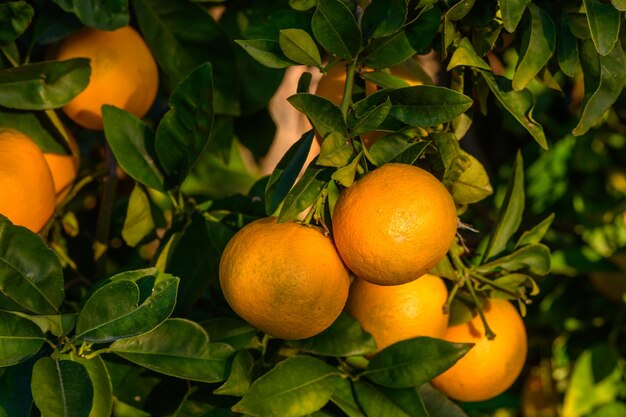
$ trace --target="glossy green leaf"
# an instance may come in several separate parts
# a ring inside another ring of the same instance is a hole
[[[381,104],[372,108],[360,117],[348,117],[348,126],[350,130],[350,136],[354,137],[373,131],[382,124],[389,114],[391,110],[391,103],[389,99]],[[353,116],[354,112],[349,114]]]
[[[155,230],[155,224],[152,216],[150,200],[146,192],[139,184],[135,184],[135,186],[131,192],[129,199],[126,215],[121,233],[123,238],[128,246],[135,247]]]
[[[427,382],[450,367],[466,354],[473,345],[472,344],[454,343],[427,337],[419,337],[399,342],[385,348],[372,359],[364,373],[370,380],[380,385],[391,388],[401,388],[416,387]]]
[[[29,26],[34,15],[34,8],[24,1],[13,1],[1,4],[0,5],[0,44],[7,44],[16,40]]]
[[[457,2],[447,11],[445,16],[446,20],[451,21],[451,22],[460,20],[467,16],[468,14],[474,6],[476,0],[461,0]]]
[[[394,389],[386,389],[382,387],[377,387],[363,380],[359,380],[354,383],[354,389],[358,403],[368,417],[429,417],[423,405],[419,396],[414,388]]]
[[[155,150],[160,164],[167,174],[168,184],[167,188],[171,188],[182,183],[208,144],[211,137],[213,122],[213,79],[211,63],[205,63],[200,66],[179,84],[170,97],[170,109],[163,117],[156,131],[155,144]]]
[[[354,150],[349,140],[342,135],[335,133],[330,133],[323,141],[320,147],[320,152],[315,163],[320,166],[337,167],[342,167],[348,164],[354,154]]]
[[[232,407],[233,411],[260,417],[272,416],[291,417],[301,416],[317,411],[327,403],[331,396],[336,382],[340,375],[338,370],[315,358],[307,356],[295,356],[281,362],[265,374],[253,382],[249,390],[239,402]]]
[[[498,288],[492,288],[487,284],[481,286],[480,290],[491,290],[490,297],[501,298],[512,300],[516,300],[520,292],[524,292],[534,296],[539,293],[539,288],[533,278],[525,274],[513,273],[514,274],[505,275],[494,279],[493,282]],[[503,291],[499,289],[502,288],[509,291]]]
[[[142,184],[160,191],[164,191],[164,180],[162,172],[157,164],[154,146],[155,137],[153,131],[142,121],[133,114],[109,105],[104,105],[102,111],[104,130],[106,139],[120,167],[132,178]]]
[[[548,217],[529,230],[524,232],[520,237],[516,243],[515,247],[516,249],[527,245],[536,244],[540,243],[548,231],[552,223],[555,218],[555,213],[551,213]]]
[[[40,315],[27,316],[23,314],[19,314],[32,321],[39,326],[42,332],[45,333],[49,332],[58,337],[65,336],[69,334],[74,329],[76,322],[77,314]]]
[[[368,68],[379,69],[386,68],[404,62],[416,53],[410,42],[405,30],[380,38],[373,39],[368,46],[365,52],[364,63]]]
[[[419,54],[426,54],[431,48],[432,42],[438,32],[441,21],[441,10],[436,4],[431,6],[426,6],[420,13],[417,19],[408,26],[405,33],[411,47]]]
[[[342,312],[332,325],[321,333],[311,338],[288,342],[293,346],[302,351],[324,356],[332,356],[341,357],[372,354],[376,351],[376,345],[372,336],[362,329],[358,321],[346,313]]]
[[[619,96],[622,90],[626,76],[626,62],[621,45],[617,44],[606,56],[598,55],[592,43],[587,41],[582,43],[580,51],[580,59],[584,77],[584,88],[585,94],[583,99],[582,110],[578,125],[571,131],[576,137],[585,133],[599,121],[606,110],[610,108]]]
[[[0,293],[7,297],[24,308],[39,314],[56,314],[58,308],[64,299],[63,276],[60,262],[56,254],[49,248],[45,244],[38,235],[23,227],[14,225],[5,217],[0,214]]]
[[[500,6],[504,28],[510,33],[513,33],[522,18],[527,5],[530,3],[530,0],[500,0]]]
[[[347,60],[353,59],[358,52],[361,46],[361,32],[353,15],[349,8],[340,0],[319,0],[316,10],[311,21],[311,26],[316,40],[329,52]]]
[[[517,91],[525,89],[528,84],[540,71],[548,62],[556,50],[556,27],[549,14],[541,8],[533,3],[529,3],[527,7],[530,24],[524,31],[521,51],[519,60],[512,81],[512,88]]]
[[[129,280],[117,280],[109,283],[97,289],[85,303],[78,316],[76,328],[76,339],[93,343],[104,343],[148,332],[163,323],[172,313],[176,302],[176,297],[179,278],[171,277],[160,282],[156,283],[145,300],[141,300],[140,289],[137,283]]]
[[[300,172],[304,166],[314,138],[313,129],[302,135],[300,139],[295,142],[283,156],[276,166],[269,179],[266,187],[265,196],[265,209],[267,215],[272,215],[288,193],[297,179]]]
[[[44,335],[40,328],[33,322],[24,317],[5,311],[0,310],[0,367],[5,367],[14,365],[24,361],[36,354],[41,348],[44,342]]]
[[[199,323],[205,330],[208,333],[210,341],[226,343],[238,350],[249,348],[255,348],[259,346],[260,342],[257,335],[258,331],[248,323],[240,319],[221,317],[203,321]]]
[[[365,39],[376,38],[389,35],[399,30],[405,22],[407,15],[407,0],[373,0],[364,11],[361,24],[363,29],[363,35]]]
[[[279,45],[285,56],[296,63],[312,66],[321,67],[321,57],[317,46],[311,36],[305,31],[301,29],[284,29],[280,31],[279,38]]]
[[[523,270],[527,270],[531,273],[539,275],[546,275],[550,270],[551,260],[549,247],[541,244],[528,245],[516,250],[512,253],[499,258],[479,266],[475,269],[481,273],[487,273],[498,270],[505,270],[511,272]]]
[[[33,403],[31,387],[32,368],[36,360],[35,357],[28,361],[0,370],[0,416],[5,417],[30,417]]]
[[[110,417],[112,411],[113,401],[112,403],[113,394],[111,378],[104,362],[101,357],[97,357],[88,359],[71,355],[66,358],[69,360],[80,364],[86,369],[93,386],[93,403],[89,417]]]
[[[254,359],[250,353],[250,352],[244,349],[237,352],[230,366],[229,376],[223,385],[212,391],[216,394],[237,396],[241,397],[247,392],[250,386],[252,378],[252,371],[254,364]]]
[[[367,158],[376,166],[381,166],[386,163],[398,160],[408,150],[413,148],[419,150],[420,153],[424,151],[430,142],[409,142],[406,137],[398,133],[392,133],[377,139],[366,153]]]
[[[89,60],[84,58],[75,58],[70,60],[41,62],[29,64],[14,68],[0,70],[0,105],[11,109],[32,110],[41,110],[58,108],[66,104],[79,94],[88,84],[90,73]]]
[[[208,336],[204,330],[197,324],[188,320],[175,318],[167,320],[151,332],[130,338],[117,340],[109,347],[110,351],[134,363],[159,373],[189,380],[212,383],[223,381],[226,377],[226,369],[229,358],[234,354],[234,350],[229,345],[221,343],[209,343]]]
[[[582,0],[586,10],[587,19],[593,42],[597,51],[601,55],[607,55],[614,47],[618,39],[620,28],[620,22],[622,19],[621,13],[610,4],[597,0]]]
[[[285,57],[281,49],[278,41],[262,39],[256,39],[254,40],[235,40],[248,54],[258,62],[266,67],[279,69],[288,67],[297,64]]]
[[[352,161],[351,163],[339,169],[332,173],[331,178],[339,183],[345,187],[350,187],[354,182],[356,177],[358,165],[362,157],[362,153],[359,153]]]
[[[578,61],[578,44],[576,39],[570,30],[567,15],[563,12],[558,26],[557,47],[557,54],[559,66],[561,70],[566,75],[570,77],[574,77],[577,63]]]
[[[241,111],[237,95],[239,79],[236,66],[235,45],[225,32],[201,5],[186,1],[156,0],[131,0],[141,32],[155,57],[159,66],[171,81],[171,85],[175,86],[182,82],[198,67],[208,62],[219,63],[213,67],[214,105],[215,112],[219,114],[238,115]],[[192,86],[192,97],[210,94],[208,87]]]
[[[452,184],[451,194],[457,204],[471,204],[482,200],[492,194],[493,190],[487,172],[481,163],[472,155],[468,153],[464,153],[469,160],[469,165]]]
[[[312,205],[320,195],[325,185],[330,181],[331,169],[323,167],[321,168],[316,166],[313,160],[298,181],[289,192],[285,198],[280,212],[278,218],[278,222],[285,222],[295,220],[300,213]]]
[[[96,28],[102,30],[113,30],[129,25],[130,20],[128,0],[52,0],[58,5],[66,11],[74,14],[87,26]]]
[[[348,417],[366,417],[361,408],[357,402],[351,381],[347,378],[341,378],[335,384],[335,388],[331,396],[331,401],[345,413],[346,413]]]
[[[429,384],[423,384],[418,388],[418,392],[427,410],[430,417],[467,417],[467,414],[454,402],[439,391],[435,389]]]
[[[454,68],[460,66],[465,66],[485,69],[486,70],[491,71],[491,67],[480,57],[477,54],[468,38],[463,38],[450,59],[447,69],[449,71]]]
[[[320,136],[325,137],[332,132],[345,134],[347,128],[340,109],[329,100],[325,98],[312,94],[304,93],[299,93],[291,96],[287,99],[291,105],[308,117]]]
[[[20,131],[37,143],[44,153],[68,154],[67,150],[63,147],[46,127],[46,118],[42,112],[12,111],[0,111],[0,125],[6,128],[11,128]]]
[[[495,76],[490,72],[486,71],[481,71],[481,75],[496,98],[503,106],[518,122],[521,126],[529,132],[534,139],[542,148],[547,149],[548,146],[543,127],[534,120],[532,114],[534,106],[534,99],[532,94],[529,90],[516,91],[512,89],[511,81],[503,77]]]
[[[89,417],[94,397],[94,389],[87,370],[81,363],[65,360],[59,361],[45,356],[36,362],[33,371],[31,385],[34,401],[42,414],[48,417]]]

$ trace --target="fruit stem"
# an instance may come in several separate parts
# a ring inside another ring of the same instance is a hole
[[[352,102],[352,93],[354,81],[355,71],[356,70],[357,58],[355,57],[348,67],[347,69],[345,86],[343,96],[340,107],[344,120],[347,120],[347,115],[349,107]]]
[[[469,271],[470,275],[477,280],[496,289],[509,295],[516,299],[520,298],[524,300],[527,297],[523,297],[519,294],[498,284],[474,271]]]
[[[449,294],[447,301],[443,307],[443,310],[444,314],[449,314],[451,310],[451,304],[455,297],[458,290],[460,286],[458,282],[456,282],[453,287]]]
[[[496,336],[496,335],[490,328],[480,305],[471,281],[470,280],[468,287],[472,298],[478,310],[478,312],[484,327],[486,336],[489,340],[493,340]]]
[[[116,171],[117,165],[114,157],[108,143],[105,143],[105,159],[107,170],[107,174],[104,179],[102,194],[96,229],[96,240],[94,244],[94,252],[96,264],[96,276],[100,277],[104,275],[106,266],[105,258],[105,254],[108,248],[108,243],[114,199],[117,183],[117,176]]]

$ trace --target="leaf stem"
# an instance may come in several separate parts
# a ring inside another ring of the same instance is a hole
[[[348,67],[346,75],[346,79],[343,96],[340,106],[341,110],[344,120],[347,120],[347,115],[349,107],[352,102],[352,92],[354,83],[354,79],[357,61],[357,58],[355,57]]]
[[[458,282],[456,282],[453,287],[449,294],[447,301],[443,308],[444,314],[449,314],[451,310],[451,304],[457,293],[460,286]]]
[[[104,349],[97,350],[91,353],[86,355],[82,355],[82,357],[89,360],[90,359],[92,359],[104,353],[109,353],[113,352],[112,350],[108,348],[104,348]]]

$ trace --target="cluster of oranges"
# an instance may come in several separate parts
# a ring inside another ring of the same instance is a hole
[[[223,253],[220,265],[220,281],[224,296],[235,312],[256,327],[272,336],[285,339],[300,339],[314,336],[330,326],[343,310],[353,316],[376,341],[377,352],[394,343],[414,337],[424,336],[475,344],[472,350],[454,366],[433,380],[433,384],[450,397],[464,401],[478,401],[496,396],[509,387],[521,372],[526,356],[526,333],[520,316],[508,300],[490,299],[483,306],[484,315],[498,336],[489,341],[479,316],[462,325],[448,326],[449,316],[443,309],[449,297],[447,287],[441,278],[428,273],[447,253],[456,235],[457,217],[455,204],[449,192],[439,180],[427,171],[412,165],[388,163],[368,173],[340,193],[332,215],[332,236],[326,236],[318,227],[291,222],[279,224],[274,217],[263,218],[244,226],[230,241]],[[346,75],[332,71],[320,81],[317,93],[339,105]],[[366,83],[366,95],[371,92]]]
[[[156,96],[158,84],[158,69],[149,49],[139,34],[129,26],[113,31],[101,31],[90,28],[85,28],[68,37],[60,45],[54,56],[60,60],[81,57],[90,59],[91,75],[89,83],[85,90],[62,108],[69,118],[83,127],[99,130],[103,128],[101,106],[105,104],[115,105],[140,117],[144,116],[151,106]],[[70,191],[79,167],[79,152],[77,144],[70,132],[66,131],[69,154],[44,153],[34,141],[24,133],[6,126],[0,126],[0,213],[16,224],[26,227],[35,232],[39,232],[51,218],[56,208]]]

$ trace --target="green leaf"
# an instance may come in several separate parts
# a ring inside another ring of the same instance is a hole
[[[234,357],[230,367],[230,372],[228,378],[225,383],[213,391],[216,394],[237,396],[241,397],[247,392],[250,386],[252,378],[252,371],[254,364],[254,359],[248,350],[240,350]]]
[[[372,359],[364,373],[367,378],[380,385],[391,388],[404,388],[415,387],[427,382],[453,365],[473,346],[472,344],[454,343],[428,337],[419,337],[399,342],[385,348]]]
[[[128,246],[135,247],[148,236],[154,232],[155,226],[151,211],[150,199],[145,191],[139,184],[136,183],[130,195],[125,219],[121,234]]]
[[[331,178],[339,183],[345,187],[350,187],[354,182],[356,176],[358,165],[362,157],[363,153],[361,152],[353,159],[351,163],[339,169],[332,173]]]
[[[563,13],[559,22],[557,42],[557,55],[560,69],[566,75],[570,77],[574,77],[577,63],[578,61],[578,43],[571,31],[568,22],[567,15]]]
[[[61,265],[57,256],[51,249],[47,247],[40,237],[24,227],[15,226],[5,217],[0,214],[0,293],[7,297],[24,308],[39,314],[56,314],[58,308],[64,299],[64,285]]]
[[[105,364],[101,357],[97,357],[90,359],[79,357],[72,355],[68,355],[67,359],[80,364],[86,369],[93,386],[93,405],[89,417],[111,417],[113,402],[112,403],[113,394],[112,383],[109,373]]]
[[[533,274],[542,275],[546,275],[550,270],[551,260],[549,247],[541,244],[528,245],[516,250],[512,253],[501,257],[490,262],[481,265],[475,269],[481,273],[488,273],[502,269],[511,272],[522,270],[526,270]]]
[[[209,62],[220,64],[213,67],[214,105],[215,112],[219,114],[238,115],[241,111],[238,96],[238,77],[234,44],[227,34],[201,5],[185,1],[157,0],[132,0],[141,32],[154,55],[159,66],[171,81],[171,85],[175,86],[182,82],[198,67]],[[209,93],[204,86],[205,90],[193,91],[192,97]]]
[[[349,117],[348,122],[348,126],[350,130],[350,136],[353,137],[358,136],[373,131],[382,124],[389,114],[391,110],[391,103],[389,99],[379,105],[374,107],[370,110],[360,117]],[[350,113],[350,116],[354,116],[354,113]]]
[[[103,105],[102,110],[105,137],[120,167],[132,178],[142,184],[160,191],[165,191],[163,175],[156,161],[156,155],[154,147],[155,143],[154,133],[146,124],[134,115],[123,110],[110,105]]]
[[[5,367],[14,365],[25,361],[37,353],[41,348],[44,342],[44,335],[40,328],[33,322],[24,317],[5,311],[0,310],[0,367]]]
[[[530,0],[500,0],[500,6],[503,22],[504,27],[509,33],[513,33],[522,18],[527,5],[530,3]]]
[[[272,215],[288,193],[297,179],[300,172],[306,162],[314,137],[313,129],[303,134],[299,140],[295,142],[283,156],[272,173],[267,184],[265,194],[265,209],[267,215]]]
[[[321,168],[316,166],[313,160],[300,179],[289,192],[285,198],[278,218],[278,222],[285,222],[295,220],[299,214],[313,204],[320,195],[325,185],[330,181],[331,169],[323,167]]]
[[[591,42],[582,42],[580,53],[580,59],[584,77],[584,88],[585,94],[583,100],[581,116],[578,125],[571,131],[576,136],[583,135],[601,119],[604,112],[610,108],[619,96],[623,88],[626,75],[626,62],[622,48],[619,43],[605,56],[597,55],[596,51]]]
[[[523,42],[517,67],[512,82],[513,89],[518,91],[525,89],[529,82],[533,79],[548,62],[554,53],[556,48],[556,27],[549,14],[545,11],[533,3],[529,3],[527,7],[530,21],[530,25],[524,30],[523,37]]]
[[[597,51],[601,55],[605,55],[609,54],[617,42],[620,30],[620,22],[622,18],[620,11],[611,5],[598,0],[582,0],[586,10],[587,19],[593,42]]]
[[[331,396],[331,401],[350,417],[366,417],[356,400],[355,395],[351,381],[347,378],[340,378],[335,384],[335,388]]]
[[[0,111],[0,125],[4,128],[11,128],[20,131],[37,143],[44,153],[69,154],[62,144],[60,144],[52,133],[46,127],[46,117],[42,112],[33,112],[11,111],[7,110],[5,111]]]
[[[358,403],[364,411],[368,417],[429,417],[423,405],[419,396],[414,388],[396,389],[391,390],[380,387],[376,387],[363,380],[359,380],[354,383],[354,389]]]
[[[376,351],[376,345],[372,336],[362,329],[358,321],[347,314],[342,312],[332,325],[321,333],[308,339],[293,341],[288,343],[302,351],[324,356],[331,356],[342,357],[371,354]]]
[[[424,384],[418,388],[418,392],[427,410],[430,417],[467,417],[467,414],[454,402],[439,391],[435,389],[429,384]]]
[[[460,20],[467,16],[468,14],[474,6],[475,2],[474,0],[461,0],[455,3],[447,12],[445,16],[446,20],[451,21],[451,22]]]
[[[534,106],[534,99],[532,93],[528,90],[516,91],[512,89],[511,81],[503,77],[495,76],[490,72],[486,71],[480,71],[481,75],[496,98],[504,107],[520,124],[525,129],[529,132],[534,139],[542,148],[547,149],[547,141],[542,126],[534,121],[532,114]]]
[[[43,333],[51,332],[55,336],[59,337],[68,335],[75,327],[77,314],[40,315],[28,316],[24,314],[18,313],[23,317],[27,318],[38,325]]]
[[[299,93],[289,97],[287,100],[298,110],[306,115],[311,121],[319,135],[325,137],[332,132],[340,133],[345,135],[347,128],[340,109],[329,100],[325,98],[312,94],[306,93]]]
[[[66,11],[74,14],[87,26],[102,30],[113,30],[129,25],[130,20],[128,0],[52,0],[58,5]]]
[[[366,153],[367,158],[376,166],[381,166],[387,163],[398,160],[406,152],[411,149],[418,150],[418,154],[421,154],[428,146],[431,142],[409,142],[406,137],[399,133],[392,133],[377,139]]]
[[[407,35],[406,30],[403,30],[394,34],[380,38],[373,39],[368,46],[364,54],[364,63],[368,68],[378,69],[387,68],[405,61],[416,53]]]
[[[447,69],[449,71],[454,68],[460,66],[465,66],[485,69],[486,70],[491,71],[491,67],[481,58],[476,53],[471,43],[468,38],[463,38],[450,59]]]
[[[47,417],[89,417],[94,397],[94,390],[88,372],[83,365],[77,362],[64,360],[60,361],[45,357],[37,361],[33,369],[31,387],[35,403],[43,415]]]
[[[360,74],[364,79],[384,88],[393,89],[397,88],[401,88],[410,86],[411,85],[401,78],[385,72],[379,71],[367,71]]]
[[[622,11],[626,11],[626,0],[611,0],[611,3],[617,10]]]
[[[89,60],[84,58],[75,58],[70,60],[41,62],[24,65],[14,68],[0,70],[0,105],[8,108],[26,110],[42,110],[58,108],[66,104],[79,94],[88,84],[90,73]]]
[[[34,10],[29,4],[24,1],[15,1],[11,2],[0,4],[0,44],[8,44],[15,41],[29,26],[34,15]]]
[[[405,33],[411,47],[419,54],[426,54],[431,48],[432,42],[438,32],[441,21],[441,10],[436,4],[431,7],[427,6],[421,11],[417,19],[408,26]]]
[[[30,417],[33,401],[31,387],[32,368],[36,359],[32,358],[31,360],[0,370],[0,416],[5,417]]]
[[[93,343],[105,343],[151,331],[165,321],[171,314],[174,308],[179,280],[175,277],[170,277],[156,283],[145,300],[141,300],[139,284],[129,280],[117,280],[106,284],[95,291],[85,303],[77,319],[76,332],[76,339]]]
[[[323,141],[320,147],[320,152],[317,158],[316,164],[321,166],[336,167],[342,167],[348,164],[354,154],[354,150],[349,140],[348,140],[342,135],[335,133],[330,133]]]
[[[296,63],[312,66],[321,67],[321,56],[315,42],[307,32],[301,29],[284,29],[279,32],[279,45],[285,56]]]
[[[288,67],[297,64],[284,56],[278,41],[263,39],[256,39],[254,40],[235,40],[248,54],[258,62],[266,67],[279,69]]]
[[[503,252],[506,248],[509,241],[516,232],[520,226],[525,203],[524,182],[524,170],[521,152],[518,151],[513,166],[512,176],[509,181],[506,194],[499,210],[498,217],[491,233],[483,259],[487,261]]]
[[[626,415],[626,404],[622,402],[616,402],[608,404],[602,406],[596,410],[591,414],[589,414],[589,417],[620,417]]]
[[[212,383],[225,380],[228,359],[233,355],[234,351],[229,345],[221,343],[209,343],[208,336],[204,330],[197,324],[188,320],[175,318],[167,320],[154,330],[131,338],[117,340],[109,347],[110,351],[134,363],[159,373],[189,380]]]
[[[311,21],[311,25],[313,33],[317,41],[329,52],[347,60],[353,59],[357,54],[361,46],[361,32],[353,15],[349,8],[340,0],[319,0],[316,10]]]
[[[517,294],[521,291],[529,290],[530,295],[535,295],[539,293],[539,288],[534,280],[529,276],[524,274],[514,273],[513,274],[505,275],[493,280],[493,283],[499,287],[508,290],[508,292],[500,290],[487,284],[480,286],[480,290],[491,290],[490,296],[492,297],[513,300],[518,298],[510,293]]]
[[[407,17],[407,0],[373,0],[364,11],[361,24],[363,29],[363,35],[365,39],[376,38],[386,36],[394,33],[401,29]]]
[[[167,174],[168,188],[172,188],[182,183],[201,154],[208,144],[210,139],[213,125],[213,79],[211,63],[207,62],[196,69],[178,85],[170,97],[170,109],[163,117],[156,131],[155,148],[160,164]]]
[[[325,405],[330,398],[340,374],[338,370],[315,358],[307,356],[295,356],[281,362],[264,375],[254,381],[249,390],[239,402],[232,407],[233,411],[260,417],[274,416],[287,417],[296,417],[315,412]]]
[[[257,334],[258,331],[248,323],[242,320],[233,318],[220,317],[200,322],[200,324],[208,334],[209,338],[212,342],[220,342],[228,344],[238,350],[249,348],[257,348],[260,344]]]
[[[540,243],[543,238],[548,231],[555,217],[555,213],[552,213],[542,221],[535,226],[531,229],[523,233],[518,240],[515,245],[515,249],[528,245]]]
[[[482,200],[492,194],[493,190],[487,173],[482,164],[471,154],[462,152],[468,159],[470,163],[469,165],[452,184],[451,194],[457,204],[471,204]]]

